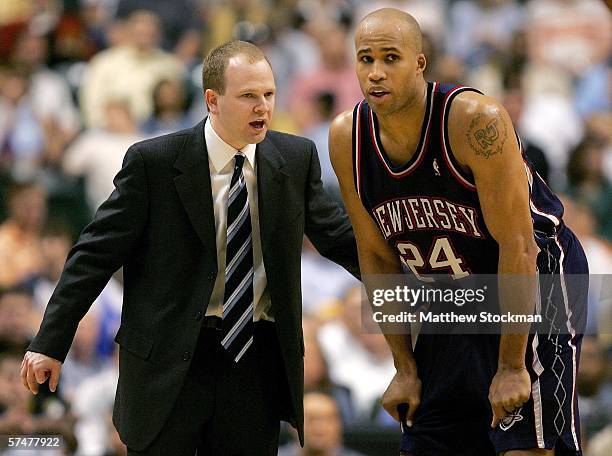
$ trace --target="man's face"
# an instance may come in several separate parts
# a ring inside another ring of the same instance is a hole
[[[361,89],[368,103],[377,114],[390,114],[396,112],[410,103],[416,93],[416,86],[417,76],[421,74],[425,67],[425,56],[416,50],[411,42],[407,32],[402,27],[391,24],[384,24],[379,21],[370,21],[361,25],[357,31],[355,38],[356,56],[357,56],[356,71]]]
[[[160,36],[159,25],[155,17],[148,14],[142,14],[130,20],[130,26],[131,38],[135,47],[142,51],[146,51],[154,48],[158,45]]]
[[[331,398],[321,394],[315,393],[309,393],[304,398],[304,413],[305,443],[305,448],[309,450],[313,453],[326,453],[336,449],[341,445],[341,436],[342,432],[340,419],[337,407]]]
[[[205,95],[211,117],[212,126],[222,139],[233,147],[239,150],[248,144],[256,144],[264,140],[270,124],[274,107],[275,84],[272,71],[267,61],[263,59],[251,64],[244,55],[238,55],[230,58],[225,71],[225,92],[221,94],[208,88]]]
[[[15,194],[9,202],[9,209],[11,216],[22,229],[29,230],[35,230],[40,229],[47,215],[46,197],[44,191],[40,188],[36,187],[32,187],[20,190],[17,194]]]

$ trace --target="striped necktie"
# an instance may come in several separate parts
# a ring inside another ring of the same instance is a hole
[[[240,152],[235,155],[235,166],[230,185],[227,210],[227,241],[225,279],[225,287],[222,317],[222,345],[235,362],[239,361],[253,343],[253,279],[254,271],[252,247],[252,232],[247,187],[242,168],[245,160],[245,155]]]

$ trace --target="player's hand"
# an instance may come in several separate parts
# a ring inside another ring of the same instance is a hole
[[[49,377],[49,388],[53,393],[56,390],[59,379],[62,363],[59,361],[43,354],[27,351],[24,356],[21,367],[21,377],[23,385],[34,394],[38,394],[38,385],[44,383]]]
[[[412,426],[414,413],[420,404],[421,392],[421,382],[416,373],[407,373],[398,371],[393,378],[383,395],[381,401],[384,408],[396,421],[400,421],[398,409],[398,405],[404,403],[408,403],[408,411],[406,417],[406,425]]]
[[[491,427],[496,428],[498,424],[507,414],[511,413],[517,408],[521,407],[529,398],[531,394],[531,381],[528,371],[524,368],[499,368],[495,376],[492,381],[489,392],[489,399],[493,413],[493,417]]]

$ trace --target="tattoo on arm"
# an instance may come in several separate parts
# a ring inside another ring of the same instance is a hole
[[[501,117],[492,118],[481,113],[475,116],[470,122],[466,136],[468,143],[477,156],[481,156],[487,159],[494,155],[502,153],[504,144],[507,140],[507,125]]]

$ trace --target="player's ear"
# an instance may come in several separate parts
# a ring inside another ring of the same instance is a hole
[[[417,73],[421,75],[424,71],[427,65],[426,58],[424,54],[421,53],[417,55]]]

